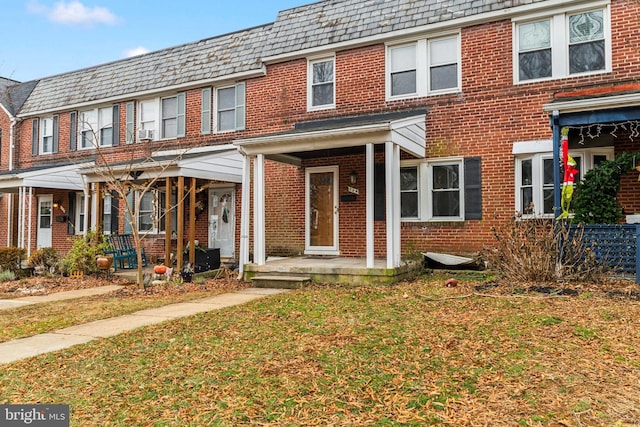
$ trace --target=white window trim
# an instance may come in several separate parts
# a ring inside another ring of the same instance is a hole
[[[422,160],[416,159],[412,160],[402,161],[400,166],[405,167],[418,166],[418,217],[405,218],[401,218],[401,222],[413,223],[420,222],[458,222],[465,221],[464,193],[465,189],[464,172],[464,157],[449,157],[431,160]],[[434,165],[450,165],[456,163],[459,167],[460,215],[459,217],[436,217],[432,215],[432,205],[433,207],[432,192],[433,188],[431,179],[432,173],[432,169]]]
[[[82,235],[85,233],[84,226],[84,218],[81,216],[86,216],[86,212],[84,212],[85,206],[85,201],[84,203],[85,195],[83,192],[76,193],[74,219],[74,230],[76,235]]]
[[[159,140],[159,136],[161,119],[161,111],[160,98],[155,98],[149,99],[140,99],[137,104],[136,113],[136,129],[139,131],[143,129],[142,124],[142,113],[143,111],[142,104],[151,102],[155,104],[155,112],[153,134],[153,138],[150,140],[154,141]],[[139,142],[143,141],[139,139],[138,133],[137,131],[135,140]]]
[[[543,181],[544,175],[544,159],[553,159],[553,152],[544,151],[546,152],[531,153],[515,155],[515,211],[522,214],[522,218],[554,218],[553,214],[544,213],[544,194],[543,189],[544,185]],[[581,165],[580,176],[584,177],[587,172],[594,168],[593,156],[598,155],[607,156],[607,160],[613,160],[615,156],[613,145],[608,147],[601,147],[587,148],[576,150],[569,150],[569,154],[574,158],[581,158],[582,163]],[[521,190],[522,174],[522,161],[532,159],[532,195],[534,206],[534,211],[530,214],[526,214],[521,212],[522,204]]]
[[[87,110],[79,111],[78,116],[78,124],[76,144],[78,150],[88,150],[105,147],[109,147],[113,146],[113,139],[117,136],[113,134],[113,112],[114,108],[112,104],[107,106],[102,106]],[[101,137],[101,130],[103,127],[100,121],[100,111],[104,109],[109,109],[110,111],[112,135],[112,140],[107,144],[103,144]],[[84,147],[82,133],[86,130],[93,132],[93,142],[90,146]],[[95,118],[95,123],[88,123],[82,118],[86,114],[92,114]]]
[[[336,60],[335,55],[328,56],[314,57],[307,58],[307,112],[331,109],[336,109]],[[333,63],[333,102],[330,104],[326,104],[315,106],[313,104],[313,64],[321,62],[325,62],[328,61],[332,61]]]
[[[416,188],[417,196],[417,201],[418,213],[416,217],[401,217],[401,221],[412,222],[416,222],[420,221],[422,216],[422,212],[424,212],[424,208],[422,206],[422,201],[424,198],[421,193],[422,183],[421,181],[424,174],[422,164],[418,163],[410,163],[402,163],[400,167],[403,168],[415,167],[417,170],[417,190]],[[401,191],[401,195],[404,192],[413,192],[413,190],[409,191]]]
[[[428,180],[427,196],[428,202],[427,218],[429,221],[444,222],[457,222],[464,221],[465,206],[464,205],[464,190],[465,186],[464,173],[464,158],[460,157],[454,157],[456,158],[436,159],[438,160],[427,161],[427,172]],[[431,178],[433,171],[433,166],[458,165],[459,175],[458,179],[459,203],[460,216],[434,216],[432,208],[433,208],[433,183]]]
[[[564,8],[550,15],[540,13],[512,19],[512,44],[513,48],[512,57],[513,71],[513,84],[526,84],[565,78],[571,78],[583,76],[608,73],[612,72],[612,56],[611,21],[610,4],[606,2],[599,1],[588,5],[583,5]],[[601,70],[570,74],[569,69],[569,52],[568,25],[569,15],[589,12],[603,10],[605,53],[605,68]],[[543,78],[519,81],[519,47],[518,26],[522,24],[544,20],[549,19],[551,23],[552,76]]]
[[[160,194],[166,194],[165,189],[160,188],[156,188],[151,190],[146,191],[144,195],[150,194],[154,203],[153,212],[155,216],[152,221],[152,228],[148,230],[142,230],[139,228],[140,222],[139,213],[140,215],[140,208],[138,211],[138,215],[135,222],[139,232],[155,235],[161,235],[166,234],[166,220],[165,223],[165,230],[160,230],[161,215],[164,214],[165,206],[161,204],[162,200]],[[176,207],[172,205],[172,222],[176,220]],[[135,192],[136,201],[143,196],[139,190]],[[174,192],[173,196],[176,196]]]
[[[385,60],[385,90],[386,100],[390,101],[408,99],[419,97],[432,96],[454,93],[458,93],[462,91],[462,65],[461,42],[461,31],[451,32],[431,35],[428,37],[415,40],[406,40],[386,45]],[[456,87],[430,91],[430,54],[428,46],[430,41],[435,41],[454,37],[457,38],[456,48],[457,64],[457,85]],[[416,93],[406,94],[391,96],[391,59],[390,50],[399,47],[412,45],[416,45]]]
[[[49,117],[41,118],[39,126],[40,127],[39,132],[39,142],[38,140],[39,148],[39,154],[53,154],[54,152],[53,140],[54,136],[54,131],[53,127],[54,121],[53,115]],[[45,124],[46,121],[50,122],[50,135],[51,139],[50,150],[46,151],[44,149],[44,139],[47,135],[44,134]]]

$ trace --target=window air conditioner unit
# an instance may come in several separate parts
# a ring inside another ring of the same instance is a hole
[[[139,129],[138,132],[138,139],[141,140],[153,140],[153,130],[141,129]]]

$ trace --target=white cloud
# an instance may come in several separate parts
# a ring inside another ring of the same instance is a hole
[[[97,6],[89,7],[77,0],[73,0],[68,2],[62,1],[57,2],[52,8],[35,1],[30,2],[27,7],[29,12],[46,16],[50,21],[65,24],[80,24],[84,25],[101,24],[115,25],[118,21],[118,17],[106,8]]]
[[[139,46],[125,51],[125,56],[128,57],[126,58],[131,57],[145,54],[151,51],[145,47]]]

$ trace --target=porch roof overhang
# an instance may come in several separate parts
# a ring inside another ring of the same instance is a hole
[[[234,143],[243,154],[251,156],[260,154],[273,158],[294,153],[362,146],[369,144],[395,143],[403,150],[418,158],[424,158],[426,146],[426,127],[425,120],[426,110],[415,111],[355,117],[297,124],[294,130],[287,132],[235,140]]]
[[[26,187],[41,188],[65,190],[82,191],[85,185],[83,179],[77,172],[81,169],[90,167],[95,163],[91,162],[86,163],[57,165],[39,166],[27,169],[17,171],[0,176],[0,191],[5,192],[17,192],[20,187]]]
[[[560,118],[559,126],[564,126],[619,122],[640,119],[640,85],[632,85],[610,88],[603,88],[600,93],[589,96],[584,94],[580,91],[570,92],[564,96],[560,96],[543,106],[543,110],[550,115],[557,111]]]
[[[155,152],[148,158],[101,167],[95,166],[79,171],[86,176],[89,182],[104,182],[106,177],[111,175],[121,180],[146,180],[180,176],[215,181],[242,183],[242,175],[243,163],[242,156],[234,146],[230,145],[203,147],[184,150],[171,150]]]

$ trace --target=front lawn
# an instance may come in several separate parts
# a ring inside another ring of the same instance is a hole
[[[444,288],[442,278],[384,287],[317,287],[266,298],[242,305],[153,326],[103,340],[4,366],[0,374],[0,403],[70,403],[72,425],[163,425],[180,426],[225,425],[447,425],[523,425],[576,426],[640,424],[640,305],[632,299],[606,297],[604,293],[579,291],[576,296],[500,293],[486,286],[480,291],[464,279],[458,288]]]

